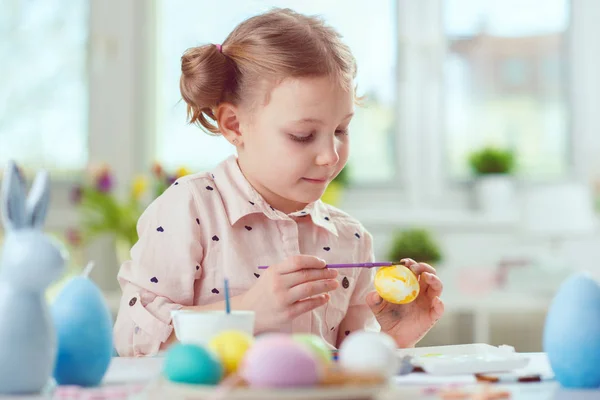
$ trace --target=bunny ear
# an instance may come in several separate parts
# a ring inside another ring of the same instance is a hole
[[[40,228],[43,226],[49,204],[50,196],[50,185],[49,174],[45,171],[40,171],[36,176],[29,193],[26,206],[26,225],[33,228]]]
[[[17,167],[13,161],[9,161],[5,170],[2,184],[1,201],[0,205],[2,209],[3,223],[7,230],[12,230],[19,229],[25,226],[25,204],[23,182]]]

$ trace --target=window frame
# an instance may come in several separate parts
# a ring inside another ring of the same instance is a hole
[[[397,32],[398,45],[396,143],[396,178],[388,184],[354,185],[346,190],[342,207],[368,226],[378,224],[399,225],[407,221],[440,224],[474,221],[479,217],[470,207],[470,181],[450,181],[444,172],[444,133],[442,115],[442,66],[445,44],[441,23],[443,0],[397,0],[398,27]],[[90,0],[89,93],[89,160],[90,164],[106,162],[111,165],[118,182],[130,182],[137,174],[146,172],[153,161],[156,134],[153,118],[157,93],[154,83],[157,70],[155,49],[156,25],[155,1]],[[600,120],[594,106],[600,103],[600,77],[596,73],[600,68],[600,48],[588,44],[600,35],[600,6],[593,0],[571,0],[571,29],[569,40],[568,94],[571,107],[571,148],[572,170],[568,177],[588,181],[600,174]],[[53,213],[49,214],[48,226],[52,229],[65,229],[78,220],[68,200],[73,181],[58,180],[53,183]],[[363,208],[366,201],[371,204],[370,211]],[[128,189],[122,185],[117,186],[122,193]]]
[[[154,98],[152,81],[154,72],[154,65],[147,61],[151,59],[152,43],[148,39],[154,32],[151,2],[140,0],[121,2],[117,0],[90,0],[88,59],[88,93],[89,97],[88,122],[88,165],[97,165],[104,163],[110,165],[115,177],[117,195],[125,195],[130,188],[120,183],[128,183],[138,174],[148,170],[147,155],[151,153],[153,133],[151,121],[147,117]],[[78,181],[74,176],[51,179],[52,211],[48,215],[46,226],[48,230],[63,231],[76,225],[79,220],[76,210],[70,202],[70,193]],[[114,150],[118,145],[119,151]]]
[[[453,180],[445,172],[445,133],[443,117],[443,61],[446,45],[442,22],[443,0],[398,0],[399,90],[398,112],[399,118],[397,134],[399,143],[410,144],[410,152],[400,146],[398,153],[402,162],[405,186],[386,190],[367,197],[356,187],[356,193],[351,193],[350,208],[363,218],[364,222],[384,223],[382,217],[372,211],[364,210],[364,201],[375,203],[372,208],[388,216],[388,226],[406,224],[443,225],[453,221],[458,225],[462,223],[479,226],[478,220],[487,220],[471,208],[471,193],[472,179]],[[600,69],[600,47],[589,44],[600,35],[600,27],[593,19],[600,17],[600,5],[592,0],[571,0],[570,28],[567,39],[569,61],[566,74],[570,116],[569,133],[569,169],[563,178],[550,181],[516,178],[519,186],[539,185],[564,180],[580,180],[588,182],[600,176],[600,162],[595,154],[600,154],[600,119],[592,107],[600,101],[600,78],[594,72]],[[492,217],[488,222],[501,226],[507,222]],[[402,104],[404,99],[417,99],[413,104],[405,100],[406,108]],[[400,195],[404,199],[394,202]],[[360,201],[351,201],[354,196]]]

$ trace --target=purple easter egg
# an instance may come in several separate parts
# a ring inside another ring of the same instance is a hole
[[[279,335],[266,335],[256,341],[246,354],[242,364],[242,375],[251,387],[264,388],[292,388],[314,386],[319,381],[320,373],[320,364],[314,355],[301,344],[294,341],[289,337],[283,337]]]

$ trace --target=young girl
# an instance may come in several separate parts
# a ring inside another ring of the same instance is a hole
[[[318,199],[347,162],[349,151],[348,127],[354,112],[356,66],[352,54],[336,32],[320,20],[290,11],[277,9],[242,22],[221,45],[206,45],[190,49],[182,57],[181,93],[188,106],[188,119],[213,133],[221,135],[237,148],[237,156],[226,159],[213,171],[180,178],[147,208],[138,223],[139,240],[131,250],[131,259],[122,266],[118,276],[123,295],[114,331],[117,351],[122,356],[154,355],[175,339],[170,314],[174,309],[224,310],[223,278],[229,278],[233,309],[255,311],[255,334],[272,331],[316,333],[336,348],[354,329],[380,329],[394,337],[399,347],[414,346],[443,314],[442,284],[432,267],[409,260],[402,260],[420,277],[421,293],[415,302],[400,306],[385,302],[373,290],[373,269],[326,269],[326,263],[373,262],[372,237],[357,220]]]

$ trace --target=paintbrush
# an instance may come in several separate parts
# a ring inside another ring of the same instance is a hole
[[[326,268],[368,268],[397,265],[402,263],[398,262],[374,262],[372,263],[359,263],[337,264],[326,264]],[[267,269],[269,266],[259,266],[258,269]]]

